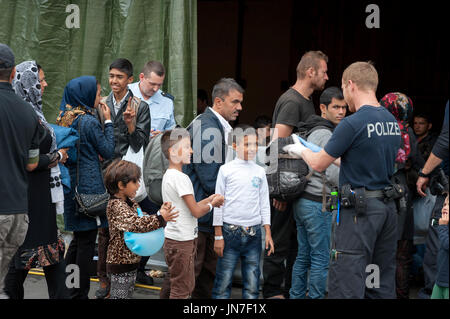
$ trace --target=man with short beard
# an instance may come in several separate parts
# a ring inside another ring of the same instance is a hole
[[[327,69],[328,58],[322,51],[309,51],[303,55],[297,67],[297,82],[283,94],[276,103],[272,122],[276,130],[273,138],[290,136],[292,133],[297,131],[297,126],[299,122],[305,122],[311,115],[315,114],[315,109],[311,97],[314,91],[323,90],[326,82],[328,80]],[[263,294],[264,298],[284,298],[289,296],[289,291],[291,283],[291,277],[292,267],[297,254],[297,242],[295,224],[292,212],[292,207],[285,202],[281,202],[274,199],[271,211],[271,219],[272,234],[276,249],[274,254],[270,256],[265,256],[263,269],[264,277],[264,283]],[[281,288],[284,279],[285,285],[285,289]]]

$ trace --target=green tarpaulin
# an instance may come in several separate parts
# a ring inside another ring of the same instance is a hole
[[[129,59],[133,63],[135,82],[146,61],[153,60],[161,61],[167,69],[163,90],[175,96],[175,116],[178,124],[185,126],[193,119],[196,108],[197,73],[197,0],[25,0],[0,0],[0,43],[7,43],[13,50],[16,57],[16,64],[26,60],[36,60],[43,68],[49,85],[44,94],[44,111],[48,121],[54,123],[57,115],[64,87],[70,79],[83,75],[95,75],[102,86],[102,95],[109,95],[108,68],[113,60],[120,57]]]

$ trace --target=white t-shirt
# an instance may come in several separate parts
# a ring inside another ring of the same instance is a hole
[[[178,211],[179,216],[177,217],[176,222],[167,222],[165,229],[165,237],[177,241],[187,241],[197,238],[198,228],[197,218],[193,217],[182,196],[191,194],[194,195],[194,191],[192,183],[189,177],[185,174],[175,169],[167,169],[162,180],[162,197],[164,202],[171,202],[175,207],[174,211]]]

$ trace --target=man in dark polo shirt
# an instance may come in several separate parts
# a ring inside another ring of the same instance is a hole
[[[11,84],[15,74],[15,60],[12,50],[6,45],[0,43],[0,282],[0,299],[8,299],[4,291],[4,281],[11,259],[25,239],[28,227],[27,171],[32,171],[37,167],[39,158],[39,138],[40,134],[37,115],[32,107],[15,94]]]
[[[314,106],[310,96],[317,90],[323,90],[326,82],[328,80],[327,69],[328,58],[322,51],[309,51],[303,55],[297,67],[297,82],[280,97],[276,104],[272,119],[273,126],[276,130],[273,138],[290,136],[292,133],[297,131],[297,126],[299,122],[305,122],[311,115],[315,114]],[[285,202],[281,202],[273,199],[271,210],[271,226],[273,238],[276,248],[275,253],[270,256],[265,256],[263,265],[264,283],[263,294],[264,298],[285,298],[289,297],[289,291],[291,284],[291,275],[292,269],[297,253],[297,243],[296,228],[291,205]],[[284,280],[284,289],[281,287]]]

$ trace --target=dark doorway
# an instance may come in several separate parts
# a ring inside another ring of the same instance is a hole
[[[238,121],[252,124],[256,116],[264,114],[270,117],[278,97],[295,82],[295,68],[302,54],[310,50],[321,50],[328,55],[329,80],[326,86],[340,86],[342,72],[351,62],[372,60],[381,78],[377,93],[378,99],[390,92],[403,92],[412,98],[416,110],[429,112],[433,119],[435,131],[440,129],[444,108],[449,96],[449,86],[448,33],[447,13],[440,2],[368,1],[347,0],[325,1],[304,1],[234,0],[212,1],[198,0],[198,87],[206,90],[210,96],[214,84],[220,77],[234,77],[245,87],[244,108]],[[380,28],[367,28],[366,19],[372,12],[366,12],[366,7],[372,3],[377,4],[380,11]],[[315,102],[319,94],[314,94]]]

